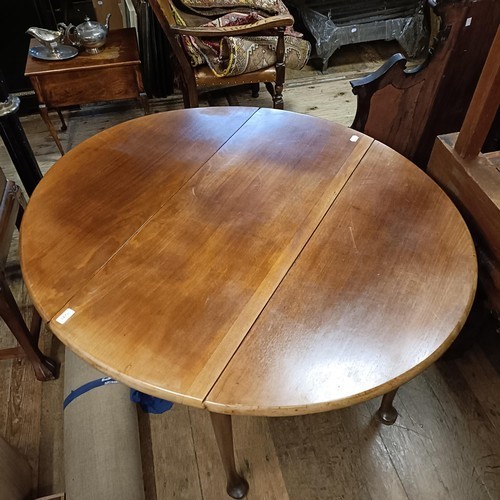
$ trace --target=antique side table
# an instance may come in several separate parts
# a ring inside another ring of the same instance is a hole
[[[140,99],[147,114],[148,112],[148,103],[143,84],[140,66],[141,66],[134,27],[110,31],[104,49],[98,54],[89,54],[82,52],[74,58],[60,61],[49,61],[37,59],[28,54],[25,73],[30,79],[39,102],[39,111],[51,134],[60,152],[65,154],[55,128],[50,119],[48,109],[53,107],[57,110],[62,123],[62,131],[67,127],[58,108],[76,105],[82,105],[96,102],[131,99]],[[35,39],[31,39],[30,48],[40,43]]]
[[[379,416],[388,425],[397,415],[391,401],[397,388],[432,364],[454,340],[467,316],[476,290],[477,266],[473,242],[461,215],[440,188],[423,172],[395,151],[367,136],[323,119],[277,110],[233,107],[170,111],[135,119],[101,132],[71,150],[49,170],[30,199],[21,228],[21,263],[25,282],[38,310],[56,335],[76,353],[98,369],[132,387],[155,396],[209,411],[228,479],[228,493],[237,499],[245,495],[248,487],[236,471],[232,446],[231,415],[290,416],[343,408],[384,394]]]

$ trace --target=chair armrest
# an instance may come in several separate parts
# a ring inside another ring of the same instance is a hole
[[[254,23],[238,26],[216,27],[203,26],[197,27],[180,26],[178,25],[171,26],[172,31],[176,34],[183,35],[187,35],[201,37],[209,37],[234,36],[263,31],[263,30],[281,27],[293,26],[294,18],[289,15],[279,15],[260,20]]]

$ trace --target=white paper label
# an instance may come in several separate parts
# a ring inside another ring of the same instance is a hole
[[[467,27],[471,25],[472,21],[472,17],[470,17],[466,19],[465,26]]]
[[[70,308],[67,308],[63,313],[56,318],[56,322],[63,324],[72,317],[75,313],[75,311]]]
[[[354,136],[351,136],[350,141],[353,142],[357,142],[359,138],[360,137],[356,135],[352,135]]]

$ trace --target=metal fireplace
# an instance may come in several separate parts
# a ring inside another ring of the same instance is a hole
[[[301,16],[305,26],[315,40],[315,56],[322,60],[324,72],[327,68],[329,59],[336,50],[344,45],[377,40],[397,40],[407,55],[414,56],[423,48],[426,37],[424,21],[424,0],[298,0],[294,5]]]

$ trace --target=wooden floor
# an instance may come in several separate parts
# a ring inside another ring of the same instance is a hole
[[[400,389],[395,401],[400,417],[393,427],[385,427],[372,418],[380,401],[372,401],[339,411],[293,418],[234,417],[237,463],[250,484],[249,500],[412,499],[444,499],[463,500],[500,499],[500,336],[491,325],[486,325],[477,332],[471,347],[459,356],[442,360]],[[163,415],[139,414],[146,500],[187,499],[224,499],[224,478],[207,412],[176,405]],[[24,360],[0,361],[0,433],[27,457],[33,469],[33,486],[39,496],[64,491],[62,424],[63,379],[43,384],[35,380],[30,366]],[[310,69],[289,82],[284,95],[286,109],[320,116],[350,125],[356,106],[347,81],[377,68],[385,54],[379,45],[365,44],[353,51],[343,50],[327,75],[321,75]],[[139,107],[131,103],[123,105],[101,105],[65,113],[69,129],[61,135],[63,145],[69,149],[97,132],[115,124],[142,115]],[[60,157],[39,116],[35,115],[21,119],[42,170],[46,171]],[[9,258],[9,279],[26,315],[30,314],[29,300],[20,277],[15,243]],[[42,336],[43,350],[64,364],[64,348],[46,329]],[[181,98],[176,96],[151,102],[154,113],[181,107]],[[263,92],[257,101],[238,93],[239,104],[271,106],[269,97]],[[0,163],[10,178],[16,177],[4,148],[0,147]],[[0,328],[0,347],[13,345],[11,335],[2,324]]]

